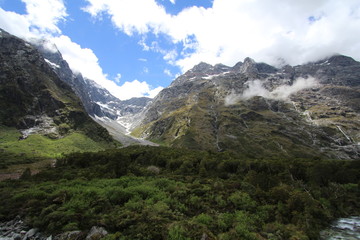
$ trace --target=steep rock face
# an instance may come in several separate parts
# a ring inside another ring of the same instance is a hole
[[[248,58],[232,67],[221,65],[212,66],[205,63],[201,63],[178,78],[167,88],[160,92],[150,105],[144,110],[142,121],[133,134],[175,146],[217,151],[234,151],[246,157],[320,157],[350,159],[359,157],[360,127],[359,97],[360,91],[360,64],[347,56],[334,56],[324,60],[293,67],[288,65],[279,69],[264,63],[256,63],[253,59]]]
[[[46,40],[41,40],[40,42],[36,42],[35,45],[40,52],[43,56],[45,60],[61,80],[65,82],[70,85],[80,99],[89,115],[93,116],[96,115],[100,117],[108,116],[113,118],[113,113],[109,113],[108,111],[104,111],[96,102],[100,98],[102,99],[106,97],[107,91],[97,87],[99,86],[94,82],[85,78],[80,74],[74,74],[71,70],[67,62],[63,59],[61,54],[58,50],[57,47]],[[96,100],[91,99],[91,97],[95,98]],[[119,100],[114,98],[117,102]]]
[[[88,114],[93,117],[107,118],[115,120],[119,117],[131,114],[134,114],[142,110],[151,99],[149,98],[136,98],[124,101],[122,101],[115,97],[107,90],[92,80],[84,77],[80,74],[74,74],[67,63],[62,57],[56,46],[44,40],[43,40],[34,45],[41,53],[48,64],[58,76],[61,80],[69,84],[81,100]]]
[[[30,44],[0,29],[0,124],[16,127],[23,130],[24,137],[28,134],[39,129],[37,132],[50,135],[53,137],[60,137],[65,134],[70,130],[80,130],[85,132],[90,136],[96,139],[110,140],[110,137],[104,128],[101,127],[90,119],[86,113],[79,99],[74,93],[69,85],[60,79],[36,48]]]

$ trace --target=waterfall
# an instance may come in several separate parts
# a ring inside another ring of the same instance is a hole
[[[353,143],[354,142],[351,137],[348,136],[342,128],[338,125],[336,125],[336,126],[341,133],[345,136],[347,140]]]

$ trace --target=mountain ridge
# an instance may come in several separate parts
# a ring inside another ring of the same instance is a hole
[[[38,49],[43,56],[45,60],[52,69],[59,77],[64,82],[70,85],[72,89],[80,99],[87,113],[99,124],[108,130],[114,139],[120,142],[125,146],[135,144],[155,145],[153,143],[140,139],[136,139],[127,135],[128,130],[127,127],[130,124],[128,119],[142,111],[147,104],[151,101],[151,98],[145,97],[136,98],[136,97],[126,100],[121,100],[114,96],[106,89],[98,84],[93,80],[82,76],[81,73],[74,73],[68,64],[63,58],[56,45],[46,40],[37,40],[39,39],[33,41],[34,46]]]
[[[137,136],[160,142],[166,145],[217,151],[234,151],[249,157],[317,157],[350,159],[359,157],[359,134],[360,124],[359,120],[360,84],[360,63],[349,57],[339,55],[335,55],[319,61],[296,66],[286,65],[280,68],[273,67],[265,63],[257,63],[249,58],[230,67],[221,64],[213,66],[202,62],[173,81],[169,87],[162,90],[142,114],[142,119],[132,133]],[[237,101],[230,104],[224,104],[231,97]],[[352,135],[348,139],[345,135]]]
[[[74,74],[55,46],[50,46],[44,42],[36,46],[41,55],[30,44],[23,42],[30,50],[12,50],[19,60],[23,53],[47,74],[54,77],[56,84],[65,86],[66,91],[74,90],[83,103],[77,102],[78,107],[84,106],[88,114],[105,127],[120,141],[143,142],[126,136],[130,128],[135,136],[170,146],[215,151],[233,151],[251,158],[259,158],[267,156],[278,157],[317,157],[351,159],[359,157],[360,127],[359,119],[360,83],[360,63],[349,57],[338,55],[314,62],[296,66],[285,65],[279,68],[247,58],[231,67],[221,64],[212,65],[202,62],[174,80],[169,87],[162,90],[154,99],[142,98],[120,101],[92,80],[85,78],[80,74]],[[26,107],[17,112],[23,112],[35,106],[41,114],[41,108],[46,105],[51,113],[50,117],[59,113],[53,111],[67,105],[62,105],[61,96],[67,96],[55,88],[44,97],[48,102]],[[52,129],[53,124],[46,115],[36,114],[18,121],[18,125],[38,122],[43,123],[42,127]],[[45,89],[51,88],[51,84],[45,85]],[[32,133],[24,130],[24,135]],[[27,80],[29,74],[22,77]],[[20,64],[19,68],[27,68]],[[12,49],[11,43],[7,48]],[[40,91],[36,89],[30,92]]]
[[[67,62],[63,59],[62,55],[55,45],[45,40],[35,40],[34,44],[44,57],[49,65],[60,78],[62,80],[70,85],[82,102],[86,110],[90,116],[95,117],[95,115],[100,118],[105,117],[114,120],[121,116],[135,113],[142,110],[142,109],[150,100],[150,98],[142,97],[144,98],[135,98],[124,101],[119,100],[118,98],[112,95],[109,91],[98,84],[93,80],[82,76],[81,72],[74,74]]]
[[[115,146],[115,142],[105,129],[92,120],[86,112],[80,100],[73,91],[70,85],[60,79],[53,69],[33,45],[0,29],[0,117],[1,139],[9,139],[0,143],[0,158],[7,160],[9,155],[18,154],[15,158],[22,158],[38,156],[45,157],[53,156],[69,150],[83,150],[88,147],[99,150],[108,147]],[[60,143],[61,147],[54,147],[56,141]],[[51,154],[47,148],[53,149]]]

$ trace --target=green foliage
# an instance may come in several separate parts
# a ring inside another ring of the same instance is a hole
[[[190,240],[190,238],[186,237],[186,232],[184,228],[182,226],[175,223],[169,227],[168,235],[167,239],[176,240]]]
[[[201,213],[201,214],[195,217],[193,221],[198,224],[206,226],[209,226],[210,227],[213,221],[213,220],[211,216],[207,214]]]
[[[256,205],[257,205],[255,201],[251,199],[251,198],[249,194],[245,192],[241,192],[237,191],[237,192],[232,193],[229,198],[229,201],[233,204],[236,209],[247,210],[251,210],[255,209]]]
[[[103,142],[97,142],[91,139],[81,132],[74,132],[60,139],[51,139],[47,137],[39,135],[31,135],[27,138],[23,140],[19,140],[20,135],[19,131],[14,128],[0,126],[0,167],[4,168],[9,165],[26,163],[30,163],[36,161],[47,158],[54,158],[59,157],[64,153],[91,151],[99,151],[110,147],[109,143]]]
[[[220,153],[193,151],[162,147],[133,146],[126,148],[99,152],[71,153],[59,159],[56,168],[46,170],[34,176],[26,176],[20,180],[0,182],[0,220],[10,219],[19,214],[26,218],[27,223],[52,233],[67,231],[78,229],[85,230],[95,225],[105,227],[111,234],[106,238],[113,239],[200,239],[206,235],[210,239],[317,239],[319,231],[335,218],[342,216],[360,214],[360,178],[360,164],[355,161],[330,161],[295,159],[248,160],[228,153]],[[149,166],[157,170],[155,174],[149,174]],[[325,169],[316,173],[320,166]],[[344,176],[348,171],[350,176]]]

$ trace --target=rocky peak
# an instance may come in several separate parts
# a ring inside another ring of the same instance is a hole
[[[285,78],[290,79],[292,80],[294,77],[295,73],[295,69],[293,67],[289,65],[285,65],[285,66],[281,68],[281,70]]]
[[[239,70],[241,74],[242,73],[247,73],[249,74],[254,73],[258,73],[258,71],[256,67],[256,62],[252,59],[248,57],[244,59],[244,63],[242,65]]]
[[[209,71],[213,70],[214,67],[213,66],[209,64],[204,62],[200,62],[200,63],[196,65],[190,70],[189,71],[189,72],[196,73],[207,73]]]
[[[191,76],[189,77],[198,76],[204,76],[218,74],[225,72],[230,71],[232,68],[223,64],[217,64],[213,66],[209,64],[204,62],[200,62],[200,63],[196,65],[191,69],[184,74],[187,76]]]
[[[244,60],[244,64],[256,64],[255,60],[249,57],[246,57]]]
[[[184,74],[180,76],[173,81],[170,86],[173,86],[180,85],[186,82],[190,81],[206,76],[210,74],[214,74],[215,71],[213,66],[209,64],[204,62],[200,62],[200,63],[196,65],[191,69],[189,70]]]
[[[223,64],[216,64],[214,67],[214,69],[215,71],[220,73],[221,72],[226,72],[231,70],[232,68]]]
[[[249,74],[268,73],[274,73],[278,71],[277,68],[274,67],[265,63],[258,63],[256,62],[251,58],[248,57],[244,59],[244,63],[239,62],[233,67],[233,71],[245,74]]]
[[[240,70],[243,64],[243,62],[239,62],[235,64],[232,68],[233,71],[236,72],[240,72]]]
[[[359,65],[359,62],[357,62],[352,58],[347,56],[341,55],[336,55],[331,57],[327,60],[328,62],[328,63],[339,66],[344,66]]]
[[[279,70],[278,69],[272,66],[265,63],[258,63],[257,62],[256,67],[259,73],[275,73]]]
[[[31,42],[44,56],[44,57],[52,62],[57,62],[60,60],[64,61],[61,54],[56,45],[48,40],[44,39],[32,39]]]

